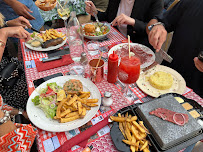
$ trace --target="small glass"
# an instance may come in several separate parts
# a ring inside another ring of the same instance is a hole
[[[90,80],[94,82],[101,82],[103,80],[104,72],[104,60],[101,59],[98,65],[98,67],[96,67],[99,60],[100,59],[93,59],[89,61],[90,73]]]
[[[96,41],[90,41],[88,42],[87,43],[88,53],[92,56],[99,54],[99,43]]]
[[[64,0],[59,0],[61,1],[57,1],[57,11],[60,18],[64,20],[64,24],[66,29],[66,37],[67,35],[67,20],[70,14],[70,9],[69,8],[68,1]]]

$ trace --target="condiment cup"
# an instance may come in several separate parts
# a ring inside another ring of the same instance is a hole
[[[93,59],[89,61],[90,71],[90,78],[92,82],[101,82],[103,80],[104,70],[104,60],[101,59],[98,65],[98,67],[96,67],[99,60],[100,59]]]

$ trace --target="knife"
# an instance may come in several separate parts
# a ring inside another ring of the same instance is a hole
[[[43,57],[42,61],[43,63],[51,61],[57,60],[62,58],[62,56],[56,56],[52,57],[45,59]]]
[[[30,29],[38,33],[39,33],[41,32],[36,29],[32,27],[30,27]]]
[[[151,69],[157,65],[159,64],[159,62],[158,64],[155,60],[151,65],[143,69],[142,72],[145,72]]]

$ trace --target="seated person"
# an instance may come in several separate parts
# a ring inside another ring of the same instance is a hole
[[[39,11],[37,7],[33,1],[34,0],[0,0],[0,11],[4,16],[6,21],[11,20],[12,20],[19,17],[20,16],[22,16],[29,20],[33,28],[40,30],[44,24],[44,22]],[[31,30],[28,31],[32,32]]]
[[[22,26],[22,22],[27,24],[29,26],[30,24],[28,20],[23,17],[19,17],[19,18],[9,21],[7,23],[8,26],[13,26],[15,27],[4,27],[0,29],[0,71],[2,71],[10,62],[11,61],[15,61],[17,66],[20,71],[19,76],[13,87],[9,88],[7,88],[0,86],[0,94],[1,94],[4,101],[4,102],[13,107],[18,109],[20,108],[25,110],[28,97],[28,93],[26,81],[25,79],[24,68],[23,62],[18,61],[16,58],[10,57],[5,48],[8,37],[12,37],[19,38],[27,40],[26,41],[30,39],[30,33],[23,28],[24,24]],[[1,14],[0,17],[0,25],[2,25],[4,24],[3,19]]]
[[[181,0],[170,10],[160,15],[156,16],[156,19],[153,19],[149,22],[147,30],[149,37],[149,41],[152,46],[158,51],[160,50],[162,45],[166,39],[167,35],[167,32],[171,32],[174,31],[172,41],[168,51],[168,54],[172,56],[173,60],[171,63],[163,62],[163,64],[174,69],[182,75],[186,82],[186,85],[189,87],[201,97],[203,97],[203,82],[202,63],[197,57],[201,50],[203,52],[203,26],[201,26],[203,22],[202,13],[203,15],[203,9],[200,8],[203,7],[203,0],[197,0],[193,1],[189,0]]]
[[[98,15],[99,21],[106,21],[110,23],[112,22],[112,25],[117,27],[121,33],[125,36],[130,35],[132,41],[138,43],[151,47],[148,41],[147,34],[145,30],[147,23],[151,19],[156,15],[160,14],[162,12],[163,6],[163,0],[110,0],[108,6],[107,10],[104,12],[97,12],[95,6],[92,1],[86,1],[86,12],[94,16],[94,12]]]

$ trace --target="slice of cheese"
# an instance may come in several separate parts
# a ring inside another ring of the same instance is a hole
[[[171,87],[173,84],[173,78],[171,74],[170,73],[162,72],[164,71],[159,71],[157,72],[156,72],[152,75],[149,77],[149,81],[150,85],[157,89],[161,90],[165,90],[171,88]]]

